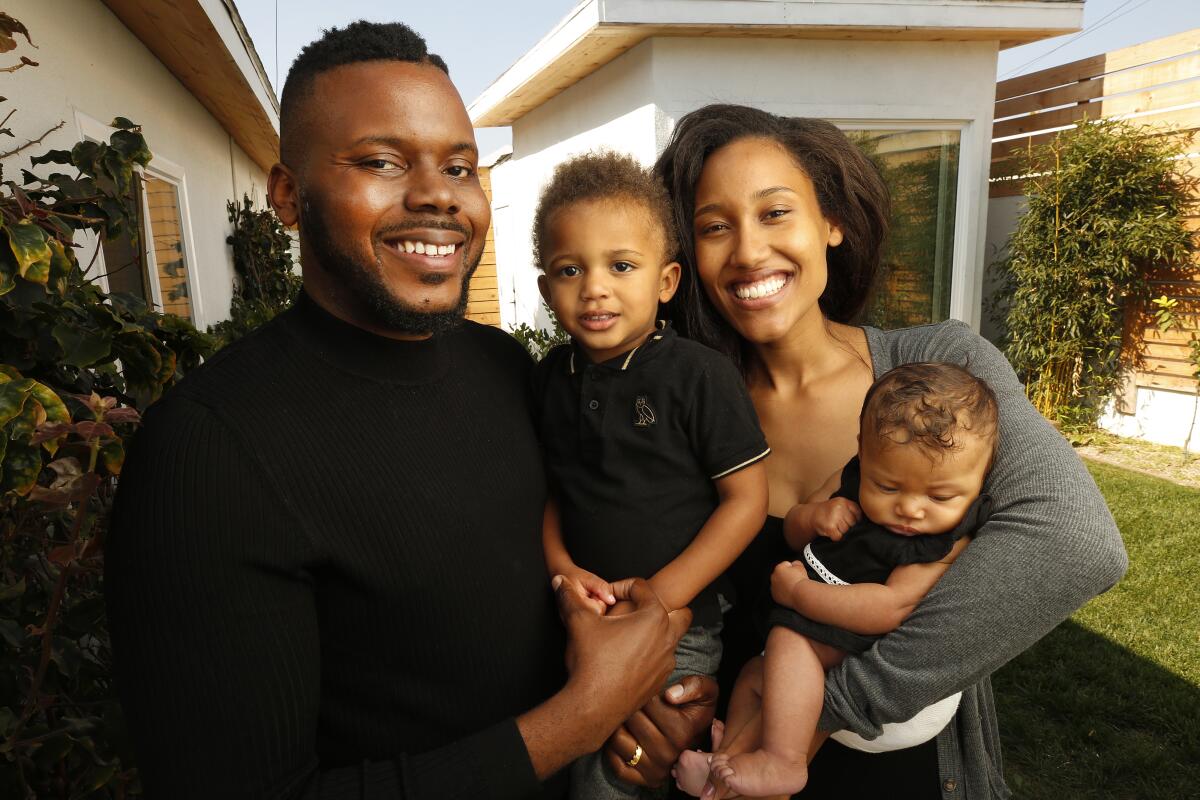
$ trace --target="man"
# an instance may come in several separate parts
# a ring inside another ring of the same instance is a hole
[[[281,104],[281,160],[269,175],[269,199],[285,225],[299,225],[305,290],[295,307],[211,360],[148,412],[121,480],[107,558],[108,601],[118,683],[150,797],[521,797],[562,792],[554,775],[573,758],[595,749],[628,718],[610,746],[622,775],[631,780],[661,778],[689,732],[711,719],[711,687],[690,686],[673,699],[698,702],[676,709],[651,701],[672,665],[671,649],[688,623],[687,611],[668,614],[644,582],[625,582],[619,592],[638,606],[628,617],[604,618],[589,610],[578,585],[557,580],[558,610],[567,629],[568,677],[562,671],[564,636],[545,578],[540,536],[545,486],[525,388],[530,361],[513,341],[498,331],[461,321],[469,278],[482,250],[491,214],[475,175],[477,155],[471,123],[442,61],[406,26],[359,23],[328,33],[301,53],[288,76]]]

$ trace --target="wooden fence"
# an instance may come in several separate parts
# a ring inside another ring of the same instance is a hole
[[[489,227],[485,242],[485,247],[477,269],[470,282],[468,295],[467,318],[480,323],[496,326],[500,325],[495,249],[492,229]],[[490,203],[491,199],[490,172],[488,168],[480,167],[479,178]]]
[[[1193,174],[1200,174],[1200,27],[1186,32],[999,82],[997,86],[991,165],[990,197],[1021,195],[1021,182],[1013,152],[1048,141],[1060,130],[1070,128],[1087,119],[1115,118],[1162,128],[1167,136],[1193,137],[1183,167]],[[1189,268],[1158,269],[1150,274],[1156,296],[1164,294],[1178,299],[1184,329],[1163,333],[1143,319],[1130,333],[1143,343],[1144,362],[1135,375],[1134,385],[1192,392],[1197,388],[1187,356],[1187,342],[1200,332],[1200,257]],[[1200,231],[1200,215],[1195,207],[1188,223],[1192,231]]]

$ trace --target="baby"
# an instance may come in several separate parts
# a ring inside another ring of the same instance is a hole
[[[573,341],[550,351],[535,372],[535,399],[540,405],[540,430],[551,491],[544,531],[544,548],[549,574],[568,576],[583,586],[601,614],[625,613],[625,603],[616,603],[610,581],[644,576],[668,609],[691,607],[694,623],[678,645],[673,681],[686,674],[714,674],[720,662],[722,607],[715,582],[758,532],[766,516],[767,488],[763,459],[770,453],[740,375],[725,357],[697,343],[677,338],[673,330],[657,320],[659,307],[673,296],[680,278],[680,265],[674,261],[676,242],[667,196],[661,184],[632,158],[604,153],[581,156],[559,166],[543,193],[535,216],[534,241],[541,293]],[[574,800],[650,796],[620,782],[597,753],[572,765],[570,795]],[[643,752],[636,743],[625,762],[635,767]]]
[[[865,652],[877,638],[900,625],[964,549],[972,532],[984,522],[991,502],[980,493],[997,445],[997,404],[990,386],[958,366],[938,363],[912,363],[887,372],[868,390],[860,418],[859,454],[803,504],[793,507],[784,522],[785,537],[804,559],[778,564],[771,578],[772,596],[779,605],[773,613],[764,657],[746,665],[731,696],[723,747],[713,755],[685,751],[675,769],[681,789],[704,797],[736,794],[755,797],[799,792],[808,780],[807,764],[826,736],[816,729],[824,698],[824,672],[840,663],[847,653]]]

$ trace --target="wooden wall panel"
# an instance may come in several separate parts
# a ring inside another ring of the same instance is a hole
[[[500,319],[497,284],[495,249],[492,229],[489,227],[481,259],[469,285],[468,294],[467,318],[480,323],[500,327]],[[482,166],[479,170],[479,178],[490,203],[491,199],[490,170]]]
[[[1200,42],[1200,28],[1022,76],[998,83],[991,163],[990,197],[1022,195],[1022,177],[1013,151],[1040,145],[1057,136],[1056,128],[1071,128],[1085,119],[1117,118],[1161,130],[1164,136],[1194,137],[1182,171],[1192,175],[1200,174]],[[1180,301],[1175,311],[1182,329],[1163,332],[1153,326],[1149,308],[1131,320],[1128,345],[1142,348],[1143,360],[1135,375],[1135,385],[1193,392],[1198,384],[1192,374],[1188,345],[1193,337],[1200,337],[1200,253],[1190,263],[1155,269],[1149,276],[1155,296],[1165,295]],[[1200,213],[1188,219],[1189,229],[1200,232]],[[1200,193],[1196,198],[1200,212]]]

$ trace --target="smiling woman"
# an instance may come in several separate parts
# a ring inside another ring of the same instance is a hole
[[[848,657],[826,673],[821,730],[847,729],[867,739],[958,691],[964,692],[955,717],[932,741],[880,757],[826,744],[812,763],[807,798],[879,795],[934,799],[961,790],[966,797],[1005,798],[989,674],[1121,576],[1127,563],[1119,534],[1098,491],[1072,450],[1030,405],[1011,368],[995,348],[956,321],[892,331],[849,325],[865,304],[881,258],[888,217],[886,189],[875,166],[839,129],[824,121],[781,117],[742,106],[709,106],[682,117],[656,167],[673,197],[676,221],[692,234],[681,243],[685,279],[678,316],[686,332],[738,359],[773,455],[766,461],[771,519],[731,572],[740,601],[726,621],[728,664],[735,665],[763,647],[759,611],[774,563],[795,558],[783,537],[783,516],[810,497],[858,451],[859,412],[871,381],[896,366],[922,361],[955,363],[987,382],[997,396],[1000,440],[986,487],[995,509],[972,542],[901,625],[864,653]]]

